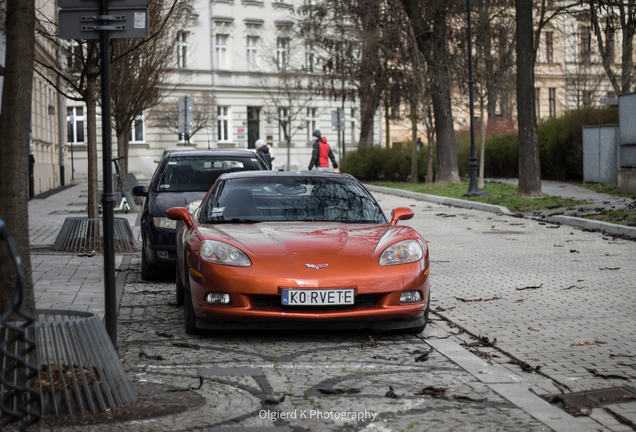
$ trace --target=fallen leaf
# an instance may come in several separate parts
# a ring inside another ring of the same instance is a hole
[[[371,342],[369,345],[370,346],[375,348],[379,347],[379,346],[373,337],[369,335],[369,338]]]
[[[446,388],[439,388],[431,386],[427,386],[422,390],[421,391],[416,393],[416,395],[439,395],[448,394],[450,393],[450,389]]]
[[[617,270],[621,268],[619,267],[611,268],[609,267],[605,267],[603,268],[599,268],[599,270]]]
[[[350,388],[352,389],[318,389],[319,392],[326,395],[331,395],[350,394],[355,394],[360,393],[360,389],[354,388]]]
[[[537,332],[540,331],[531,327],[528,327],[529,330]]]
[[[538,285],[540,286],[528,286],[520,288],[516,288],[516,290],[523,290],[534,289],[538,289],[542,287],[544,285],[542,284]]]
[[[592,340],[588,341],[580,343],[573,343],[569,346],[587,346],[601,344],[607,344],[607,342],[596,340]]]
[[[391,386],[389,386],[389,391],[386,392],[384,396],[385,397],[395,399],[399,399],[399,396],[396,394]]]
[[[522,303],[526,300],[524,299],[519,299],[514,302],[518,303]]]

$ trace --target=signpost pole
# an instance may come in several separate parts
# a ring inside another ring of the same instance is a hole
[[[110,88],[109,47],[109,30],[102,29],[100,33],[101,75],[102,105],[102,132],[103,188],[102,200],[103,214],[103,240],[104,262],[104,283],[105,305],[104,324],[113,346],[117,348],[117,329],[115,271],[114,230],[114,198],[112,184],[112,160]],[[109,12],[108,0],[102,0],[100,11],[102,16],[107,16]],[[104,26],[110,23],[104,20]]]

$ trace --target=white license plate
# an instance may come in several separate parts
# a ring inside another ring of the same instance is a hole
[[[287,306],[294,305],[311,306],[334,305],[354,305],[354,289],[305,289],[301,290],[297,289],[282,289],[282,305]]]

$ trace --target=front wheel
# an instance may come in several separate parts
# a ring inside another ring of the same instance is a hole
[[[153,270],[147,262],[146,257],[146,250],[144,246],[142,246],[142,255],[141,272],[141,276],[142,280],[149,281],[151,281],[155,279],[154,275]]]
[[[198,328],[196,325],[196,317],[195,312],[193,307],[193,303],[189,287],[188,277],[185,282],[188,286],[184,287],[184,316],[185,330],[187,334],[194,335],[200,335],[204,333],[202,329]]]

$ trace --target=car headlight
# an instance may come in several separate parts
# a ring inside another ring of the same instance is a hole
[[[422,259],[424,253],[421,246],[417,240],[404,240],[387,247],[382,253],[379,259],[379,265],[393,265],[411,263]]]
[[[222,242],[210,240],[204,240],[201,244],[199,250],[199,254],[204,261],[219,264],[244,267],[251,266],[251,262],[247,255],[237,248]]]
[[[177,221],[169,219],[166,217],[155,217],[154,219],[153,217],[153,222],[156,227],[167,229],[172,229],[172,230],[176,229]]]

